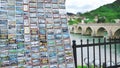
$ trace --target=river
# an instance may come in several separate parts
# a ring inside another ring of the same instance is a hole
[[[71,41],[74,40],[76,40],[76,44],[80,44],[80,40],[82,39],[84,44],[85,44],[87,39],[91,40],[89,41],[92,42],[93,38],[92,36],[83,36],[80,34],[72,34],[71,32],[70,37],[71,35]],[[77,61],[78,63],[76,64],[81,65],[81,50],[79,47],[77,50]],[[118,45],[117,46],[117,62],[120,62],[120,44]],[[105,47],[101,46],[101,61],[103,64],[104,61],[104,57],[105,59],[104,54],[104,48]],[[108,45],[106,51],[107,56],[106,59],[108,63],[110,60],[110,52],[109,47]],[[96,58],[94,59],[98,60],[99,58],[99,47],[95,47],[95,56]],[[91,62],[92,60],[93,62],[93,47],[90,47],[89,51],[90,55],[89,57]],[[112,61],[115,62],[114,59],[115,61],[115,51],[114,53],[115,49],[114,51],[114,46],[112,46]],[[87,56],[87,48],[85,48],[87,47],[83,48],[83,53],[84,51],[83,56],[85,59]],[[94,42],[99,42],[97,40],[99,39],[97,38],[95,38],[96,41]],[[102,39],[101,42],[103,41]]]

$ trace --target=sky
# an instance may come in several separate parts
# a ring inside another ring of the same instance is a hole
[[[114,2],[116,0],[66,0],[66,11],[69,12],[74,13],[81,12],[82,13],[93,10],[103,5]]]

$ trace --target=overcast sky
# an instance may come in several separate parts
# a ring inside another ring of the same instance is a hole
[[[105,4],[111,3],[115,1],[116,0],[66,0],[66,11],[69,12],[75,13],[80,12],[84,13],[85,12],[95,9]]]

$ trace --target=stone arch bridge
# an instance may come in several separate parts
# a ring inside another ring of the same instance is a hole
[[[73,25],[69,26],[69,28],[70,32],[75,33],[79,33],[83,35],[89,35],[94,36],[98,36],[111,37],[120,37],[120,23],[98,23],[100,24],[96,23],[93,23],[89,24],[81,24]]]

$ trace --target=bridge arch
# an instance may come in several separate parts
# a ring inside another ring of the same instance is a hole
[[[82,33],[82,27],[79,26],[77,29],[78,33]]]
[[[74,31],[74,27],[72,27],[72,31]]]
[[[106,36],[104,37],[108,36],[108,32],[104,27],[100,27],[97,31],[97,36],[101,36],[103,37]]]
[[[87,27],[86,30],[85,34],[86,33],[88,35],[92,35],[92,31],[93,32],[91,27]]]
[[[120,27],[119,29],[115,31],[114,36],[116,37],[120,37]]]

